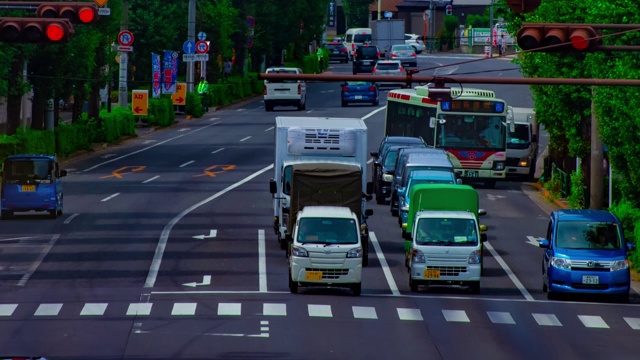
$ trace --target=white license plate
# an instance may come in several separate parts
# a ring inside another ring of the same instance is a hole
[[[371,61],[363,61],[363,64],[368,65],[372,64],[371,63]]]
[[[339,51],[333,51],[333,54],[339,54]]]
[[[361,95],[357,95],[353,97],[357,100],[363,99],[362,98],[362,96]]]
[[[464,177],[478,178],[477,177],[479,176],[479,172],[474,170],[466,170],[464,173]]]
[[[583,275],[582,278],[582,283],[585,284],[589,284],[593,285],[595,284],[599,284],[599,276],[595,276]]]

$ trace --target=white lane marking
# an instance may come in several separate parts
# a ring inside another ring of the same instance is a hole
[[[223,316],[237,316],[241,315],[241,303],[219,303],[218,308],[218,315]]]
[[[314,111],[312,110],[308,110],[306,113],[308,114]]]
[[[104,315],[105,312],[108,305],[107,303],[86,303],[80,313],[81,316],[100,316]]]
[[[276,304],[264,303],[263,306],[263,315],[268,316],[286,316],[287,314],[286,304]]]
[[[244,138],[238,141],[243,142],[251,138],[253,136],[248,136]]]
[[[154,180],[159,178],[160,176],[158,175],[156,176],[155,176],[142,182],[144,184],[148,183]]]
[[[331,307],[330,305],[319,305],[309,304],[308,307],[308,312],[309,316],[314,317],[333,317]]]
[[[354,318],[367,319],[378,319],[378,318],[375,307],[374,307],[352,306],[352,310],[353,312]]]
[[[102,156],[101,157],[101,158],[106,159],[117,156],[119,154],[113,153],[109,153],[111,154],[106,154]]]
[[[585,327],[590,328],[599,328],[608,329],[609,327],[603,319],[599,316],[582,315],[578,315],[578,317]]]
[[[393,296],[399,296],[401,295],[396,284],[385,257],[379,244],[376,236],[374,232],[370,232],[369,237],[375,250],[377,256],[388,284]]]
[[[274,164],[271,164],[256,172],[220,191],[198,203],[184,210],[171,220],[164,228],[160,236],[144,287],[146,288],[153,287],[157,278],[164,252],[170,233],[173,228],[181,219],[192,211],[206,204],[232,190],[248,182],[267,171],[273,169]]]
[[[209,119],[209,121],[215,121],[221,119],[217,117],[212,117],[214,118]]]
[[[106,198],[102,199],[101,202],[105,202],[116,197],[116,196],[120,195],[120,193],[116,193],[111,195]]]
[[[542,326],[563,326],[554,314],[549,314],[533,313],[532,315],[537,323]]]
[[[35,310],[34,316],[57,316],[62,308],[63,304],[59,303],[54,303],[56,304],[40,304],[36,311]]]
[[[187,162],[179,166],[181,168],[182,168],[191,164],[195,162],[194,160]]]
[[[419,309],[407,308],[397,308],[397,312],[400,320],[421,321],[423,321],[423,318],[421,314]]]
[[[179,132],[188,131],[191,129],[187,127],[188,128],[181,128],[177,130]]]
[[[259,292],[267,292],[267,278],[266,257],[265,234],[264,229],[258,229],[258,253],[259,257],[258,261],[259,271]]]
[[[18,305],[19,304],[0,304],[0,316],[12,316]]]
[[[638,318],[624,317],[624,319],[631,328],[635,330],[640,330],[640,318]]]
[[[171,315],[175,315],[180,316],[189,315],[187,316],[195,315],[197,304],[198,303],[174,303],[172,310]]]
[[[33,238],[34,237],[15,237],[17,238],[12,238],[0,239],[0,241],[14,241],[18,240],[18,241],[22,242],[22,240],[25,240]]]
[[[470,322],[470,321],[464,310],[442,310],[442,312],[447,322]]]
[[[373,111],[361,118],[362,120],[366,120],[368,118],[381,111],[386,109],[386,106],[382,107]]]
[[[32,275],[37,269],[40,265],[46,256],[54,246],[61,234],[54,234],[51,238],[49,242],[43,247],[38,257],[31,265],[27,273],[24,274],[20,280],[17,285],[20,286],[24,286]]]
[[[126,315],[131,316],[139,316],[143,315],[146,316],[150,315],[153,303],[131,303],[128,308],[127,311]]]
[[[506,263],[501,257],[489,243],[490,242],[485,242],[484,245],[499,264],[507,274],[514,284],[525,298],[526,300],[531,301],[535,301],[535,300],[513,272]]]
[[[244,108],[238,108],[240,109],[236,109],[236,111],[241,112],[242,111],[246,111],[246,109]]]
[[[264,130],[266,132],[274,129],[274,126],[270,127]]]
[[[73,219],[79,215],[79,213],[75,213],[71,215],[62,223],[65,224],[69,224]]]
[[[220,148],[212,152],[211,153],[211,154],[215,154],[221,151],[225,150],[225,148]]]
[[[513,318],[509,312],[502,312],[488,311],[487,314],[492,322],[492,323],[501,324],[515,324],[515,322]]]
[[[372,158],[368,160],[367,163],[368,164],[370,164],[375,160]]]

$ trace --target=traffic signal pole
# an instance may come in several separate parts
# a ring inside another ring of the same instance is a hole
[[[188,32],[187,39],[195,43],[195,39],[196,7],[196,0],[189,0],[188,11]],[[194,82],[195,62],[187,62],[187,92],[194,92]]]
[[[128,90],[127,81],[128,77],[127,73],[128,59],[128,53],[120,50],[119,55],[119,72],[120,76],[118,98],[118,105],[122,107],[128,107]],[[120,30],[123,31],[128,30],[128,0],[123,0],[123,10],[122,14]]]

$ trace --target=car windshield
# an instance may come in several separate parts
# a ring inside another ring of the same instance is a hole
[[[47,159],[26,159],[22,160],[9,160],[5,162],[4,171],[4,180],[50,180],[54,167],[54,162]]]
[[[413,48],[409,45],[395,45],[392,47],[392,51],[413,51]]]
[[[333,44],[334,43],[330,44],[325,44],[325,47],[330,50],[339,50],[344,47],[346,47],[342,44],[338,43]]]
[[[381,62],[377,63],[376,68],[379,70],[397,70],[400,68],[400,64],[396,63],[379,63]]]
[[[348,85],[356,86],[360,85],[369,86],[372,84],[370,82],[360,81],[348,81],[347,84]]]
[[[556,242],[556,246],[560,248],[571,249],[608,249],[613,250],[621,248],[621,240],[619,228],[616,223],[600,222],[570,221],[560,221],[557,227]]]
[[[302,218],[299,222],[297,232],[297,241],[300,243],[329,244],[357,244],[358,240],[359,232],[356,226],[355,220],[346,218]]]
[[[392,149],[388,151],[387,152],[383,162],[383,166],[386,168],[394,166],[396,162],[398,153],[397,149]]]
[[[479,239],[475,219],[437,218],[422,218],[418,220],[417,231],[415,235],[415,241],[417,245],[448,246],[464,246],[477,245]]]
[[[514,149],[524,149],[528,147],[530,142],[529,131],[529,124],[515,124],[515,132],[509,132],[508,139],[507,148]]]

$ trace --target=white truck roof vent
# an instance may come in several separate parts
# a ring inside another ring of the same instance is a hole
[[[493,91],[480,89],[470,88],[464,88],[466,89],[462,90],[459,88],[452,88],[451,91],[451,95],[454,96],[471,96],[488,97],[495,98],[495,92]]]
[[[332,129],[310,128],[290,128],[288,131],[288,153],[295,155],[321,155],[344,156],[356,156],[357,140],[356,132],[352,129]]]

